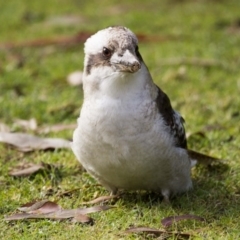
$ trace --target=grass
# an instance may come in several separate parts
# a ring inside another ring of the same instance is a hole
[[[108,193],[91,178],[81,167],[71,152],[66,150],[57,150],[50,152],[42,151],[24,154],[0,143],[0,221],[0,239],[144,239],[153,237],[134,234],[125,236],[124,230],[130,226],[144,226],[162,228],[160,221],[165,217],[173,215],[194,214],[205,218],[206,222],[185,221],[174,224],[169,230],[187,232],[191,233],[191,239],[238,239],[240,235],[240,219],[239,215],[240,201],[240,165],[239,161],[240,145],[239,125],[240,119],[240,90],[239,51],[240,39],[239,14],[240,2],[236,0],[208,1],[155,1],[108,1],[89,1],[63,0],[23,1],[10,0],[0,2],[0,43],[20,43],[40,39],[49,39],[75,35],[80,31],[94,32],[110,25],[125,25],[137,33],[161,37],[160,41],[140,42],[140,51],[152,74],[155,81],[170,97],[173,105],[185,118],[187,131],[190,135],[188,142],[190,148],[225,159],[228,167],[217,166],[210,168],[199,166],[193,170],[194,190],[173,199],[170,206],[164,205],[158,197],[152,194],[130,192],[126,194],[115,204],[115,208],[106,212],[95,213],[91,215],[95,220],[94,226],[46,220],[7,222],[2,218],[14,212],[18,206],[36,199],[45,199],[56,200],[63,208],[75,208],[80,206],[82,202]],[[0,122],[7,123],[14,131],[14,118],[27,119],[36,118],[39,126],[48,125],[74,123],[77,119],[82,101],[82,89],[67,85],[66,76],[72,72],[83,68],[83,44],[70,47],[47,46],[40,48],[27,47],[11,49],[2,47],[0,52]],[[61,165],[58,171],[41,172],[27,178],[14,178],[9,176],[9,171],[20,162],[32,162],[37,163],[42,161],[48,163],[56,163]],[[43,134],[45,136],[71,138],[73,131],[67,130],[62,132]],[[79,187],[79,191],[74,191],[68,196],[58,197],[56,194]],[[202,64],[193,60],[212,60],[211,65]],[[63,17],[75,19],[69,25]]]

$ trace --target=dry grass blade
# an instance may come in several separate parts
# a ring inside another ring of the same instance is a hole
[[[87,208],[81,208],[77,209],[80,214],[87,214],[101,211],[105,211],[110,209],[114,207],[112,207],[107,205],[101,205],[103,206],[97,205],[99,206],[95,206]]]
[[[39,171],[40,170],[45,168],[44,164],[29,164],[22,169],[15,169],[9,172],[9,175],[12,176],[17,177],[28,176]]]
[[[151,233],[159,236],[159,235],[168,233],[164,230],[161,230],[148,227],[132,227],[128,229],[124,232],[129,233]]]
[[[171,216],[163,219],[161,222],[165,227],[168,227],[172,225],[173,223],[184,220],[189,220],[189,219],[193,220],[204,221],[206,220],[202,217],[194,215],[188,214],[184,215],[176,216]]]
[[[7,221],[20,220],[27,219],[31,218],[32,214],[26,213],[16,213],[18,214],[14,214],[10,216],[5,217],[6,222]]]
[[[115,199],[119,197],[119,195],[110,195],[112,196],[108,195],[110,196],[101,196],[97,198],[87,202],[83,202],[82,204],[95,204],[101,202],[110,200]]]
[[[80,214],[76,215],[72,220],[73,223],[79,223],[77,222],[84,223],[93,223],[93,219],[90,217],[86,215]]]
[[[77,217],[76,221],[80,222],[83,221],[87,222],[87,218],[86,216],[85,220],[79,215],[85,215],[91,213],[102,211],[105,211],[112,208],[113,207],[107,206],[96,206],[88,208],[70,209],[58,209],[61,207],[54,205],[54,209],[55,211],[44,213],[44,210],[39,209],[31,213],[17,213],[10,216],[5,217],[5,220],[10,221],[14,220],[29,219],[50,219],[59,220],[73,218]],[[44,205],[43,203],[42,208]],[[88,222],[90,221],[89,219]]]
[[[36,150],[56,149],[59,148],[70,148],[70,141],[64,139],[56,138],[43,138],[23,133],[14,133],[0,132],[0,142],[1,142],[12,145],[18,148],[18,150],[25,152]]]
[[[40,208],[47,202],[50,200],[42,200],[40,201],[35,201],[27,203],[18,208],[18,210],[23,211],[21,212],[26,212],[30,213],[30,212]]]
[[[163,230],[155,229],[156,228],[142,227],[131,227],[124,232],[129,233],[143,233],[152,234],[156,236],[156,237],[160,236],[164,239],[168,237],[172,236],[176,237],[173,239],[180,237],[187,239],[188,239],[192,236],[191,235],[190,233],[172,232],[167,231]]]
[[[52,212],[57,212],[55,211],[61,210],[61,205],[60,207],[57,203],[49,201],[50,200],[43,200],[36,202],[28,203],[17,209],[19,210],[28,213],[39,213],[44,214]]]

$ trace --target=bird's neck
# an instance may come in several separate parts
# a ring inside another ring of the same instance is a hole
[[[141,68],[138,72],[134,73],[127,73],[115,72],[107,73],[107,69],[95,68],[89,75],[85,74],[83,79],[84,95],[85,100],[94,98],[95,99],[107,97],[114,99],[133,99],[137,96],[141,96],[143,92],[147,93],[148,91],[151,95],[151,91],[154,91],[155,87],[150,74],[146,66],[143,64]]]

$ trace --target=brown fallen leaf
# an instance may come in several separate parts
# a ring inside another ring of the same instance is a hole
[[[206,220],[202,217],[194,215],[188,214],[185,215],[173,216],[172,216],[164,218],[161,222],[165,227],[168,227],[172,225],[173,223],[184,220],[189,220],[189,219],[193,220],[204,221]]]
[[[62,209],[57,203],[49,201],[50,200],[43,200],[35,202],[37,201],[35,201],[30,203],[25,204],[17,209],[21,211],[23,211],[22,212],[34,214],[37,213],[44,214],[52,212],[55,212]]]
[[[43,218],[59,220],[64,219],[72,218],[78,215],[79,214],[83,214],[92,213],[96,212],[103,211],[110,209],[112,207],[102,206],[95,206],[95,207],[83,209],[69,209],[71,210],[65,209],[59,210],[57,211],[44,214],[28,213],[20,213],[14,214],[5,218],[5,220],[11,221],[9,220],[31,219],[43,219]]]
[[[87,214],[96,212],[105,211],[110,209],[114,207],[106,205],[99,205],[97,206],[90,207],[88,208],[83,208],[75,209],[81,214]]]
[[[72,218],[76,218],[75,221],[78,222],[88,222],[92,221],[90,218],[81,216],[81,215],[85,215],[91,213],[102,211],[105,211],[111,209],[112,207],[104,205],[102,206],[96,206],[88,208],[67,209],[63,209],[58,205],[55,203],[46,200],[42,200],[42,201],[31,203],[26,204],[18,209],[25,211],[24,213],[17,213],[10,216],[5,217],[5,220],[10,221],[14,220],[31,219],[50,219],[59,220]]]
[[[133,227],[129,228],[124,232],[129,233],[144,233],[142,232],[151,233],[159,236],[160,235],[164,233],[164,234],[167,233],[165,230],[161,230],[153,228],[147,227]]]
[[[12,145],[17,148],[18,148],[18,150],[23,152],[27,152],[35,150],[44,150],[51,149],[66,148],[70,148],[70,141],[64,139],[58,138],[43,138],[23,133],[14,133],[0,132],[0,142],[1,142]]]
[[[93,223],[93,219],[90,217],[86,215],[80,214],[76,215],[72,220],[73,223],[79,223],[77,222],[84,223]]]
[[[163,236],[164,238],[164,239],[168,237],[173,236],[176,238],[178,237],[182,237],[186,239],[188,239],[192,236],[191,235],[190,233],[174,232],[163,230],[147,227],[131,227],[124,232],[129,233],[143,233],[152,234],[158,237],[159,236]]]
[[[95,204],[100,202],[107,201],[113,199],[119,198],[119,195],[111,195],[107,196],[101,196],[97,198],[87,202],[83,202],[82,204]]]
[[[31,175],[39,171],[40,170],[45,168],[45,165],[43,163],[39,164],[36,164],[30,163],[28,164],[23,166],[21,165],[15,169],[11,170],[9,173],[10,176],[18,177],[27,176]]]

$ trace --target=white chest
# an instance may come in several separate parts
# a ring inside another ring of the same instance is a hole
[[[78,121],[79,125],[74,134],[74,139],[75,153],[85,168],[100,175],[107,175],[117,181],[121,181],[126,178],[121,174],[132,175],[136,173],[136,183],[144,176],[147,177],[156,171],[155,164],[162,164],[158,159],[162,158],[163,162],[167,159],[172,147],[173,142],[166,129],[161,117],[156,110],[155,102],[149,101],[138,101],[127,103],[120,101],[111,101],[105,99],[94,104],[85,102],[81,112],[81,115]],[[164,165],[160,168],[165,168]]]
[[[173,138],[169,133],[161,115],[159,113],[153,96],[154,94],[152,86],[146,86],[143,81],[134,88],[129,84],[129,89],[115,87],[111,90],[111,83],[104,83],[96,93],[85,99],[78,122],[78,126],[73,135],[73,150],[78,159],[87,170],[104,185],[111,189],[115,188],[134,189],[147,189],[151,190],[168,189],[172,191],[181,191],[188,188],[191,184],[189,159],[185,150],[175,147]],[[93,89],[84,89],[90,91]]]

